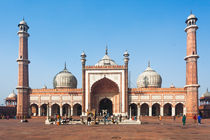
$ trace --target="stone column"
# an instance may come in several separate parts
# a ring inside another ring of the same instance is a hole
[[[62,116],[63,111],[62,106],[61,104],[60,109],[60,116]]]
[[[71,116],[73,116],[73,106],[71,109]]]
[[[47,119],[49,116],[49,104],[47,104]]]
[[[176,107],[172,106],[172,116],[175,116],[175,108]]]
[[[141,110],[140,105],[137,105],[137,120],[141,119],[140,118],[140,114]]]
[[[132,118],[131,109],[131,105],[130,107],[130,114],[129,112],[130,116],[130,121]]]
[[[149,116],[152,116],[152,106],[149,106]]]
[[[38,116],[41,116],[41,110],[39,105],[38,110]]]
[[[183,110],[183,115],[186,115],[186,107],[184,107]]]
[[[163,106],[160,106],[160,116],[163,116],[164,112],[163,114]]]
[[[50,105],[49,108],[49,116],[52,116],[52,110]]]
[[[69,105],[68,110],[68,119],[71,115],[71,109]]]

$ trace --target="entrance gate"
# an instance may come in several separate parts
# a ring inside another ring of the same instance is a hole
[[[107,110],[107,114],[108,112],[110,116],[111,115],[113,114],[113,108],[112,101],[110,99],[106,98],[105,98],[101,100],[99,104],[99,113],[102,114],[103,112],[103,110]]]

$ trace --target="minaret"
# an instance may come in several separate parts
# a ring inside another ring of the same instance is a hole
[[[83,51],[81,55],[82,69],[82,115],[85,116],[85,111],[86,113],[85,106],[85,67],[86,59],[86,55]]]
[[[186,21],[187,27],[186,26],[185,31],[187,34],[187,56],[185,57],[186,65],[186,83],[185,87],[187,91],[186,102],[186,115],[190,117],[191,117],[198,113],[198,90],[199,86],[198,84],[197,65],[197,60],[199,57],[197,54],[196,35],[196,31],[198,28],[198,26],[196,24],[197,19],[196,16],[191,13],[188,17]]]
[[[124,56],[124,60],[125,72],[125,104],[124,102],[125,106],[125,110],[124,108],[125,112],[125,114],[126,112],[128,116],[128,109],[129,111],[128,107],[129,109],[128,98],[128,69],[129,55],[128,51],[126,50],[123,55]]]
[[[19,29],[18,33],[17,33],[20,39],[19,40],[19,55],[17,60],[18,64],[18,75],[17,98],[17,118],[19,118],[20,119],[29,117],[29,90],[30,92],[29,84],[28,65],[30,62],[28,59],[28,36],[29,38],[28,30],[29,28],[27,24],[23,19],[18,25]]]

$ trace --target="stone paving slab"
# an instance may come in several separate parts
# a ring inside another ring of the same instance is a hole
[[[185,127],[183,127],[180,120],[164,120],[160,121],[155,119],[148,119],[142,120],[142,125],[134,124],[135,125],[127,124],[129,125],[124,124],[118,125],[96,125],[92,126],[82,125],[62,125],[58,126],[54,125],[44,125],[44,119],[29,119],[29,123],[20,123],[20,120],[15,120],[9,119],[11,120],[0,120],[0,140],[60,140],[142,140],[171,140],[175,139],[182,140],[191,140],[195,139],[210,140],[210,120],[203,120],[203,124],[199,125],[195,124],[191,121],[187,120],[187,123]]]

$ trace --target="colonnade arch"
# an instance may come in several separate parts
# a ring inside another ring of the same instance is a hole
[[[164,108],[164,116],[172,116],[172,105],[169,103],[167,103],[165,104],[163,110]]]
[[[183,111],[184,105],[182,103],[178,103],[177,105],[176,103],[175,110],[175,115],[178,116],[182,116],[183,115]]]
[[[42,104],[40,108],[41,110],[41,114],[39,115],[43,116],[47,116],[47,104]]]
[[[59,103],[54,103],[50,105],[49,106],[49,111],[48,108],[48,104],[44,103],[40,105],[36,104],[37,103],[32,103],[30,106],[31,116],[47,116],[47,114],[48,112],[50,117],[51,116],[59,115],[68,117],[73,116],[80,116],[82,113],[82,108],[80,104],[81,103],[75,103],[73,106],[73,108],[70,104],[66,103],[62,105],[58,104]]]
[[[76,103],[73,107],[73,116],[80,116],[82,113],[82,106],[81,105],[77,103],[77,105]]]
[[[60,115],[60,105],[59,105],[55,103],[55,105],[54,103],[51,107],[52,113],[51,111],[51,116]]]
[[[70,105],[66,103],[67,104],[63,104],[62,109],[62,116],[68,116],[68,118],[71,114],[71,106]]]
[[[140,108],[140,115],[145,116],[149,116],[149,105],[147,103],[143,103]]]
[[[34,116],[38,116],[38,105],[34,103],[33,105],[32,103],[30,107],[31,111],[31,115]]]
[[[129,109],[131,113],[131,116],[137,116],[137,105],[134,103],[133,103],[129,105]]]
[[[160,104],[156,103],[152,105],[152,116],[159,116],[160,114]]]

